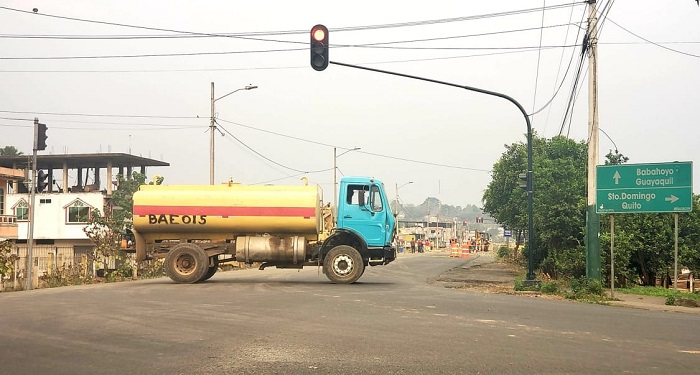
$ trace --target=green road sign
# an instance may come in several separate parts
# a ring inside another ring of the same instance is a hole
[[[671,162],[669,163],[632,164],[597,166],[596,193],[596,213],[648,213],[671,212],[692,212],[692,162]]]

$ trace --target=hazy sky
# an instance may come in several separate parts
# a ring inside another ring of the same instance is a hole
[[[490,177],[490,170],[508,144],[525,140],[525,120],[517,108],[505,100],[455,88],[332,65],[321,73],[309,67],[309,29],[319,22],[330,28],[331,60],[404,73],[501,92],[516,98],[530,114],[544,106],[562,85],[552,104],[531,118],[536,133],[548,137],[564,134],[578,141],[587,140],[588,96],[588,59],[584,59],[571,121],[563,121],[578,65],[588,9],[584,2],[507,0],[497,1],[253,1],[72,1],[0,1],[0,85],[0,146],[13,145],[27,154],[31,153],[33,117],[48,125],[48,153],[126,152],[169,162],[171,167],[149,169],[148,175],[162,174],[168,183],[209,184],[210,84],[214,81],[216,98],[252,83],[259,89],[237,92],[216,102],[216,116],[225,136],[216,135],[216,182],[232,179],[245,183],[300,184],[303,173],[324,188],[325,201],[333,201],[333,147],[340,153],[361,147],[338,158],[339,175],[365,175],[383,179],[393,200],[396,185],[403,186],[398,193],[403,203],[419,204],[429,195],[451,205],[479,204]],[[599,11],[609,11],[601,26],[599,42],[599,106],[600,134],[600,158],[616,147],[634,163],[700,160],[700,107],[697,103],[700,84],[700,9],[694,1],[599,0]],[[698,192],[700,173],[694,173],[694,192]]]

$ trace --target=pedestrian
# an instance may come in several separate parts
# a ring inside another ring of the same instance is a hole
[[[422,253],[424,252],[423,248],[424,250],[424,244],[422,239],[420,240],[418,240],[418,253]]]
[[[410,241],[411,253],[415,253],[416,249],[416,244],[415,240],[411,239],[413,240]]]

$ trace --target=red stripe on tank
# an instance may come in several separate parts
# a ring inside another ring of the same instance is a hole
[[[164,206],[134,205],[132,214],[141,216],[152,215],[203,215],[227,217],[232,216],[266,216],[289,217],[300,217],[309,218],[316,217],[315,208],[311,207],[235,207],[213,206]]]

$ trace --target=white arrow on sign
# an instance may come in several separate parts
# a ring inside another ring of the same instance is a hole
[[[619,182],[619,180],[621,177],[619,173],[619,171],[616,171],[613,177],[613,178],[615,181],[616,186]]]
[[[665,200],[666,201],[673,203],[675,203],[678,199],[679,201],[679,198],[673,195],[669,196],[671,197],[666,197]]]

